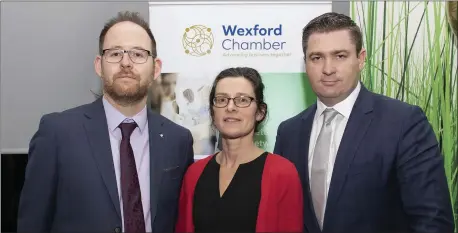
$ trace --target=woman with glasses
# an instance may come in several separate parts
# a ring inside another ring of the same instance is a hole
[[[258,72],[250,67],[224,69],[215,79],[210,94],[210,112],[213,124],[219,132],[222,142],[222,150],[194,163],[187,171],[183,181],[178,212],[177,232],[303,232],[303,199],[301,183],[295,166],[285,158],[265,151],[255,145],[254,135],[267,113],[267,106],[264,100],[264,86]]]

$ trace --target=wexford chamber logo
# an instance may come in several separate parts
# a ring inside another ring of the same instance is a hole
[[[211,28],[200,24],[190,26],[185,29],[182,38],[182,44],[185,53],[191,56],[200,57],[208,55],[212,53],[226,57],[271,57],[275,58],[291,56],[290,48],[287,39],[284,34],[285,26],[279,23],[265,25],[257,24],[242,25],[236,24],[213,25]],[[216,36],[216,42],[214,35]]]
[[[234,57],[276,57],[274,58],[283,57],[287,57],[291,55],[291,52],[286,52],[289,50],[287,41],[284,35],[284,29],[283,24],[279,23],[280,24],[271,24],[263,25],[259,24],[249,25],[239,25],[235,24],[229,25],[221,25],[224,38],[221,43],[221,46],[224,51],[223,56]]]
[[[193,26],[186,28],[182,39],[183,48],[185,53],[197,57],[204,56],[211,53],[212,47],[213,49],[214,39],[213,34],[211,28],[201,25],[193,25]]]

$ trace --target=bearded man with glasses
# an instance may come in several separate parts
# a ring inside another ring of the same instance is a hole
[[[92,103],[61,112],[43,115],[38,130],[31,140],[25,180],[20,201],[17,232],[173,232],[176,220],[178,200],[182,178],[189,165],[193,162],[193,141],[190,131],[151,111],[146,105],[148,89],[161,72],[161,60],[157,57],[155,40],[147,22],[134,12],[120,12],[116,18],[110,19],[101,32],[99,43],[99,53],[94,62],[96,72],[103,82],[103,96]]]

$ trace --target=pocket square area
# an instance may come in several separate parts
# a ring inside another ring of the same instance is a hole
[[[171,166],[173,167],[164,168],[163,171],[163,176],[169,179],[175,179],[180,177],[181,175],[181,171],[180,166]]]
[[[180,167],[178,166],[171,166],[173,167],[164,168],[163,171],[166,172],[172,171],[177,169]]]

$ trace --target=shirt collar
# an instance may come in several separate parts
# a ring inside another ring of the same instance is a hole
[[[321,102],[318,97],[317,102],[317,116],[321,116],[321,115],[326,109],[327,108],[332,108],[338,112],[342,115],[348,119],[350,115],[353,107],[359,94],[361,87],[361,85],[359,81],[356,87],[347,98],[333,106],[327,106],[322,102]]]
[[[120,124],[126,120],[131,119],[136,122],[140,131],[140,133],[143,133],[145,128],[146,128],[147,119],[147,115],[146,104],[145,106],[141,111],[134,116],[130,118],[125,116],[103,97],[103,104],[107,120],[108,127],[111,133],[112,132],[113,132],[118,128],[119,124]]]

